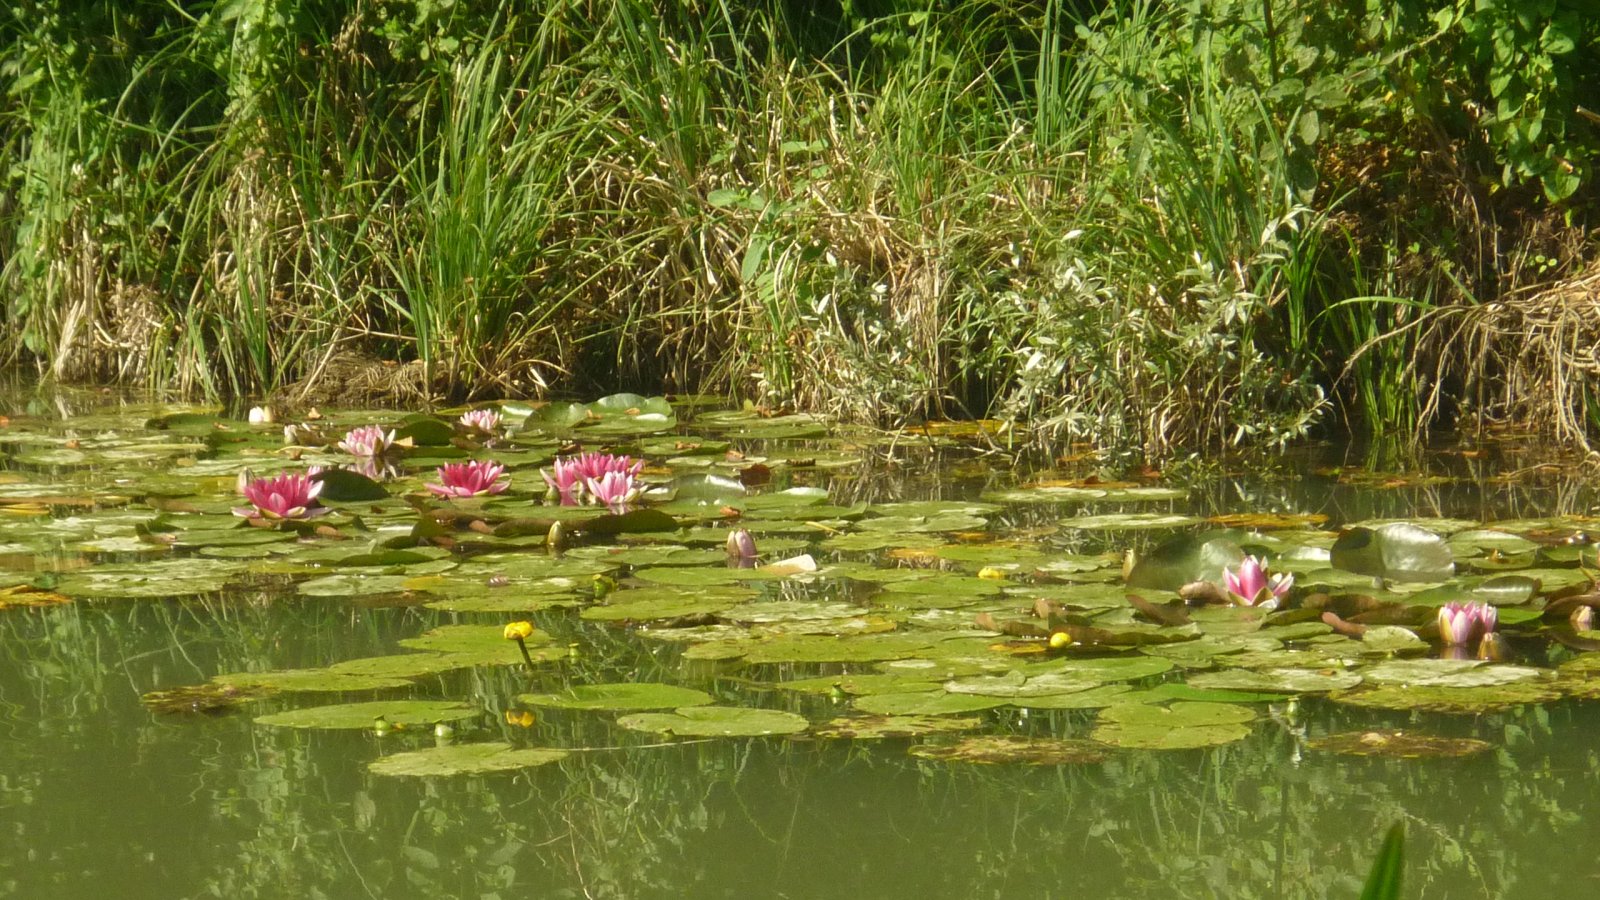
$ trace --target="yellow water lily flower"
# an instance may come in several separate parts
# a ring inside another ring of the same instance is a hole
[[[517,621],[506,624],[503,635],[506,640],[525,640],[533,634],[534,629],[531,623],[527,621]]]

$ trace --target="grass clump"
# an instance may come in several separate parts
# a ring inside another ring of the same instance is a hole
[[[1559,1],[1533,18],[1433,1],[1399,13],[1301,2],[918,3],[542,2],[382,0],[345,9],[295,0],[261,0],[193,10],[145,1],[23,8],[7,27],[4,69],[15,83],[0,120],[3,333],[9,353],[67,379],[117,379],[240,401],[340,371],[351,353],[399,362],[434,396],[694,389],[887,424],[946,414],[1027,419],[1047,441],[1085,440],[1150,456],[1239,445],[1281,445],[1326,425],[1416,431],[1469,414],[1498,419],[1528,414],[1514,387],[1557,366],[1512,364],[1495,303],[1578,274],[1594,249],[1581,236],[1594,198],[1587,163],[1595,131],[1566,101],[1600,83],[1595,37],[1571,28],[1575,5]],[[1580,438],[1590,430],[1586,381],[1567,378],[1564,429]]]

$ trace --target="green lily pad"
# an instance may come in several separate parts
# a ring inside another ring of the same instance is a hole
[[[670,619],[696,615],[711,615],[735,606],[755,595],[752,590],[731,586],[724,586],[700,591],[684,591],[664,589],[631,589],[617,592],[609,596],[606,603],[586,608],[579,615],[584,619],[597,621],[646,621]]]
[[[570,755],[568,751],[550,748],[530,748],[514,749],[509,743],[454,744],[394,754],[371,762],[368,767],[374,774],[390,776],[423,777],[445,777],[520,770],[559,761]]]
[[[831,739],[883,739],[916,737],[932,734],[957,732],[982,728],[984,719],[973,717],[899,715],[895,716],[853,716],[836,718],[812,727],[811,733],[817,737]]]
[[[731,658],[742,655],[750,663],[810,662],[872,662],[916,655],[936,642],[936,638],[912,634],[888,633],[846,637],[798,634],[738,641],[717,642],[691,647],[684,652],[684,658],[695,659]]]
[[[362,597],[405,592],[408,576],[356,573],[325,576],[308,580],[299,584],[296,589],[301,595],[313,597]]]
[[[391,726],[410,726],[466,720],[480,714],[476,707],[459,702],[435,700],[382,700],[298,709],[256,717],[256,723],[270,726],[313,729],[371,729],[379,719]]]
[[[668,684],[633,682],[631,683],[575,685],[560,693],[526,694],[519,695],[518,700],[529,705],[579,710],[640,710],[673,709],[702,706],[713,702],[711,695],[701,691]]]
[[[674,713],[639,713],[618,718],[618,725],[629,730],[667,734],[683,737],[745,737],[792,734],[802,732],[810,725],[804,717],[784,711],[767,709],[708,706],[680,708]]]
[[[1166,540],[1139,557],[1128,575],[1127,583],[1131,587],[1174,592],[1191,582],[1204,581],[1221,585],[1224,568],[1236,568],[1242,561],[1245,555],[1239,544],[1230,538],[1217,536],[1213,535],[1179,535]]]
[[[1336,702],[1365,707],[1398,710],[1415,710],[1474,715],[1521,705],[1549,703],[1561,697],[1561,689],[1551,684],[1522,681],[1478,687],[1457,687],[1393,684],[1371,687],[1365,686],[1349,692],[1335,692],[1329,697]]]
[[[1260,691],[1293,694],[1320,693],[1351,688],[1361,683],[1363,676],[1352,673],[1290,668],[1269,668],[1260,670],[1233,669],[1225,671],[1201,673],[1189,676],[1186,682],[1192,687],[1200,689],[1238,691]]]
[[[1330,557],[1334,567],[1361,575],[1402,582],[1435,582],[1447,580],[1454,575],[1454,559],[1447,544],[1439,535],[1410,523],[1396,522],[1370,527],[1353,527],[1342,534],[1331,548]]]
[[[1387,661],[1362,670],[1365,681],[1374,685],[1430,686],[1467,688],[1536,681],[1546,676],[1546,672],[1530,667],[1507,665],[1491,665],[1475,660],[1433,659]]]
[[[1367,629],[1361,636],[1362,649],[1366,652],[1400,653],[1405,652],[1420,652],[1427,648],[1428,644],[1412,630],[1399,626],[1374,626]]]
[[[911,748],[910,752],[914,757],[949,762],[964,762],[988,764],[1063,765],[1097,763],[1106,758],[1106,746],[1091,741],[1026,737],[1016,735],[972,736],[954,744],[923,744]]]
[[[1232,704],[1180,701],[1166,707],[1140,703],[1119,704],[1100,710],[1092,735],[1095,739],[1114,746],[1147,749],[1186,749],[1213,746],[1234,742],[1247,736],[1251,729],[1248,723],[1256,718],[1256,712],[1246,707]]]
[[[1178,528],[1196,524],[1203,520],[1191,516],[1176,514],[1146,513],[1128,513],[1081,516],[1062,519],[1057,523],[1061,528],[1091,531],[1124,531]]]
[[[239,689],[263,689],[287,692],[334,692],[371,690],[411,686],[415,684],[408,678],[386,675],[337,672],[330,669],[296,669],[249,673],[230,673],[214,676],[211,680],[218,684]]]
[[[859,697],[852,701],[855,708],[861,712],[882,715],[949,715],[989,709],[1008,704],[1008,700],[1000,697],[972,694],[952,694],[941,691],[875,694]]]
[[[999,698],[1006,700],[1073,693],[1100,686],[1103,682],[1087,676],[1077,677],[1060,672],[1028,677],[1018,671],[1001,675],[987,675],[969,676],[948,681],[942,687],[950,694],[965,694]]]
[[[925,672],[880,672],[821,676],[778,683],[774,686],[780,689],[806,693],[829,694],[839,691],[851,695],[932,691],[940,689],[940,680]]]
[[[1457,758],[1475,755],[1492,749],[1492,745],[1484,741],[1467,738],[1453,738],[1441,736],[1389,730],[1343,732],[1313,739],[1306,742],[1309,749],[1359,756],[1397,758]]]
[[[1079,709],[1098,709],[1126,702],[1137,693],[1131,686],[1124,684],[1108,684],[1086,690],[1072,692],[1010,698],[1010,705],[1036,710]]]
[[[504,638],[504,625],[479,625],[453,624],[438,627],[416,637],[399,640],[402,647],[450,655],[460,662],[471,658],[474,665],[517,665],[525,663],[516,642]],[[565,658],[569,655],[567,648],[549,644],[550,638],[546,633],[536,630],[523,642],[535,663]]]
[[[325,502],[339,502],[368,501],[386,499],[389,495],[386,489],[379,483],[359,473],[341,468],[326,468],[311,478],[323,485],[318,498]]]

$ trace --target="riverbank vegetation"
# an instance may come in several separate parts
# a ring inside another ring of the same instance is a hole
[[[353,357],[397,362],[441,396],[701,390],[895,425],[929,415],[1016,418],[1047,441],[1085,440],[1146,453],[1288,442],[1320,428],[1414,432],[1442,426],[1530,422],[1577,443],[1600,427],[1594,171],[1600,116],[1579,102],[1600,95],[1600,39],[1577,0],[1516,3],[1446,0],[1331,5],[1300,0],[737,3],[628,0],[428,0],[24,3],[4,25],[0,327],[9,357],[64,379],[125,381],[233,401],[310,383]]]

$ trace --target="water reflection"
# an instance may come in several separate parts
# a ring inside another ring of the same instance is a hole
[[[255,727],[247,715],[152,717],[137,703],[140,692],[218,671],[285,666],[309,658],[378,652],[397,636],[430,623],[421,611],[389,608],[354,616],[339,604],[205,603],[27,610],[0,616],[0,815],[10,839],[0,846],[0,896],[104,897],[107,884],[127,885],[117,896],[341,897],[1026,896],[1334,898],[1352,896],[1386,824],[1405,820],[1410,838],[1409,892],[1418,897],[1516,897],[1595,884],[1600,867],[1584,847],[1597,815],[1596,709],[1572,703],[1472,719],[1372,713],[1310,702],[1241,744],[1209,751],[1120,755],[1099,767],[964,766],[913,760],[902,742],[718,741],[665,746],[617,730],[604,715],[542,710],[531,727],[508,723],[499,712],[461,730],[461,737],[588,749],[558,764],[518,774],[434,780],[377,777],[364,769],[376,755],[433,743],[432,734],[311,733]],[[1485,736],[1505,749],[1468,760],[1370,761],[1304,751],[1302,737],[1376,725]],[[517,709],[515,694],[603,676],[593,670],[531,676],[504,668],[454,673],[441,689],[474,697],[487,710]],[[1078,711],[1023,715],[994,713],[1004,731],[1081,737],[1091,717]],[[770,702],[825,718],[829,700],[780,694]],[[633,660],[650,679],[677,665],[665,656]],[[725,693],[735,686],[709,676],[705,683]],[[289,635],[331,636],[299,646]]]

